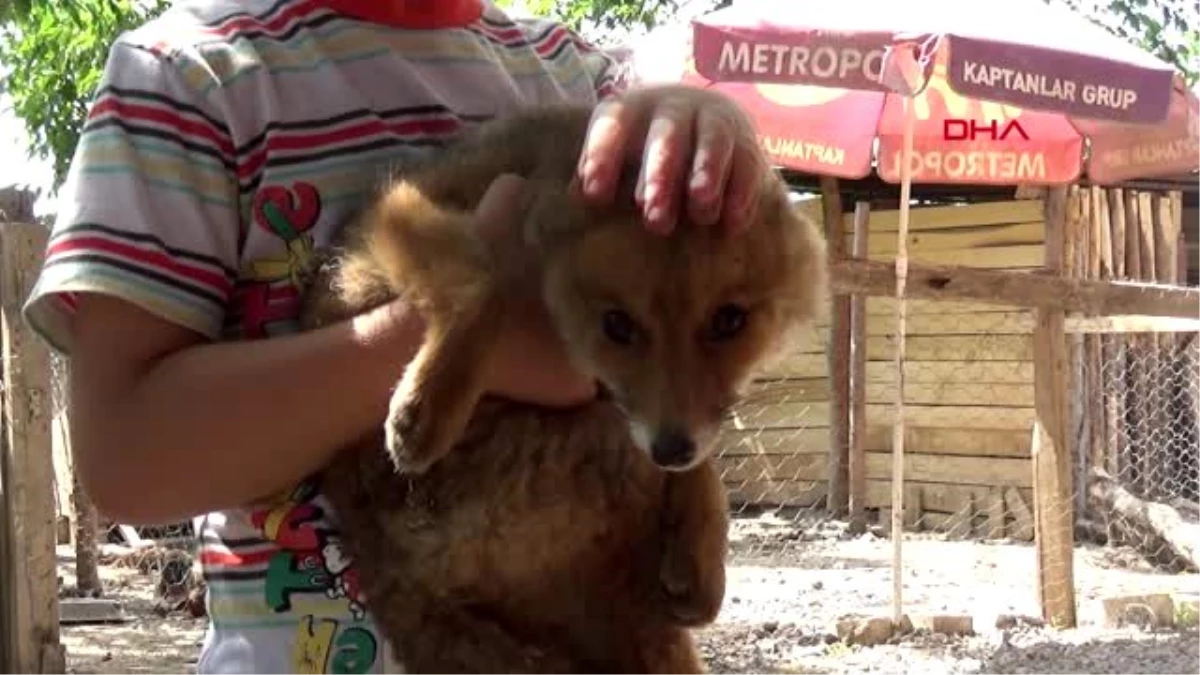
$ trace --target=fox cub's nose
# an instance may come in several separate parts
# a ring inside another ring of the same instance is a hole
[[[665,429],[658,432],[652,443],[651,456],[655,463],[664,468],[677,468],[687,465],[693,458],[695,454],[695,444],[691,437],[684,431],[675,429]]]

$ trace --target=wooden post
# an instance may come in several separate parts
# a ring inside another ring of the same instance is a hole
[[[1106,388],[1109,393],[1108,429],[1111,445],[1105,469],[1112,476],[1120,477],[1126,460],[1127,447],[1125,413],[1127,378],[1126,351],[1126,337],[1121,334],[1111,334],[1108,339],[1105,357],[1111,368]],[[1112,278],[1119,280],[1126,279],[1126,233],[1124,201],[1121,189],[1109,189],[1107,205],[1111,232],[1112,256]]]
[[[1126,360],[1127,382],[1126,415],[1125,419],[1127,442],[1123,480],[1141,484],[1142,458],[1145,452],[1145,433],[1141,420],[1145,413],[1143,401],[1145,370],[1143,342],[1138,335],[1127,335],[1126,340]],[[1139,207],[1137,193],[1133,190],[1125,190],[1124,195],[1124,204],[1126,235],[1126,277],[1134,282],[1143,280]]]
[[[1101,335],[1085,335],[1084,340],[1084,350],[1086,381],[1086,413],[1088,438],[1086,462],[1080,462],[1089,468],[1103,466],[1105,462],[1106,434],[1107,425],[1102,373],[1104,358]],[[1105,264],[1106,250],[1110,250],[1108,224],[1103,215],[1105,199],[1101,188],[1093,185],[1090,189],[1090,220],[1085,224],[1089,232],[1087,278],[1100,281],[1111,267],[1111,259]],[[1085,491],[1080,489],[1077,494],[1082,498],[1081,505],[1086,502]],[[1077,481],[1080,486],[1085,485],[1085,474]]]
[[[831,394],[830,411],[830,449],[828,469],[828,488],[826,508],[831,515],[844,515],[848,507],[849,460],[850,450],[850,354],[851,294],[833,293],[831,300],[830,342],[827,352]],[[846,235],[840,190],[836,177],[821,176],[820,180],[828,255],[831,260],[845,259]]]
[[[1158,343],[1155,335],[1141,335],[1136,337],[1141,347],[1140,359],[1143,365],[1138,385],[1139,399],[1137,403],[1143,412],[1142,428],[1147,434],[1142,449],[1140,468],[1140,493],[1144,498],[1156,499],[1159,491],[1155,478],[1165,456],[1160,443],[1155,443],[1153,429],[1164,429],[1161,425],[1165,418],[1159,414],[1162,402],[1157,384],[1160,373]],[[1138,221],[1142,280],[1153,284],[1158,278],[1158,240],[1156,222],[1156,199],[1150,192],[1142,191],[1137,194],[1139,216]]]
[[[848,466],[850,527],[852,532],[858,533],[866,530],[865,504],[867,495],[865,442],[867,425],[866,405],[867,320],[866,297],[860,294],[851,295],[850,342],[850,403],[849,462]],[[860,201],[855,204],[853,231],[852,256],[856,259],[868,259],[868,249],[870,202]]]
[[[1165,439],[1178,430],[1172,409],[1180,393],[1174,372],[1179,366],[1176,348],[1179,343],[1176,334],[1164,332],[1149,337],[1156,349],[1159,369],[1155,374],[1154,383],[1156,389],[1155,428],[1160,430],[1158,463],[1149,468],[1152,483],[1158,490],[1158,497],[1173,497],[1171,482],[1178,476],[1191,475],[1195,469],[1180,465],[1179,449]],[[1157,193],[1152,198],[1154,217],[1156,282],[1166,285],[1176,285],[1178,272],[1178,245],[1182,229],[1181,214],[1173,213],[1174,201],[1171,193]],[[1146,497],[1154,500],[1156,495],[1150,492]]]
[[[1034,346],[1036,419],[1033,430],[1033,464],[1036,547],[1037,551],[1039,600],[1045,620],[1055,627],[1074,627],[1076,623],[1073,571],[1073,553],[1072,454],[1066,427],[1067,413],[1067,354],[1064,329],[1065,313],[1058,308],[1038,308],[1035,313]],[[1067,190],[1061,186],[1047,190],[1045,205],[1045,268],[1051,272],[1062,272],[1064,265],[1064,237],[1066,226]]]
[[[0,585],[4,585],[4,627],[3,672],[65,673],[65,654],[60,641],[51,434],[52,402],[49,352],[43,341],[26,325],[20,312],[33,287],[43,259],[48,233],[47,229],[33,224],[0,224],[0,305],[2,309],[4,405],[3,451],[0,455],[0,493],[5,517],[0,539],[5,539]]]

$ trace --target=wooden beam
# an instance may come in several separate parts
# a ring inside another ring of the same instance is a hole
[[[1068,399],[1067,354],[1064,328],[1065,318],[1062,308],[1038,307],[1034,337],[1035,387],[1036,418],[1032,438],[1035,538],[1038,562],[1038,593],[1044,619],[1055,627],[1070,628],[1076,626],[1073,565],[1072,453],[1067,432]],[[1052,272],[1061,272],[1065,263],[1064,238],[1067,204],[1067,188],[1049,189],[1045,200],[1047,239],[1046,269]]]
[[[1100,316],[1126,314],[1165,316],[1200,319],[1200,289],[1162,286],[1131,282],[1114,282],[1064,278],[1041,271],[1032,273],[1015,273],[973,268],[916,264],[909,262],[906,293],[910,297],[953,301],[958,300],[985,302],[1000,305],[1052,309]],[[831,263],[831,284],[835,292],[861,294],[871,296],[894,296],[896,282],[894,266],[886,263],[848,259]]]
[[[833,293],[831,300],[830,342],[826,350],[831,387],[830,440],[828,471],[827,511],[834,515],[844,515],[848,508],[848,497],[850,437],[850,400],[851,296],[844,293]],[[837,178],[822,176],[820,181],[822,196],[822,205],[829,259],[834,261],[845,259],[845,229],[842,204]]]
[[[1162,316],[1120,315],[1116,316],[1088,317],[1068,317],[1065,322],[1066,333],[1095,333],[1110,334],[1133,333],[1161,333],[1194,332],[1200,331],[1200,319],[1196,319]]]
[[[36,224],[0,224],[0,305],[3,339],[3,417],[4,425],[0,495],[4,501],[5,520],[0,537],[6,539],[0,583],[6,585],[5,594],[5,672],[46,673],[65,673],[65,653],[60,643],[51,427],[52,401],[50,358],[47,346],[25,323],[20,312],[34,285],[43,260],[49,230]]]
[[[865,297],[857,294],[851,297],[849,390],[850,398],[850,423],[848,468],[850,529],[856,532],[866,528],[865,512],[867,495],[865,448],[867,429],[866,409],[867,393],[867,381],[866,377],[868,320]],[[869,237],[870,202],[861,201],[855,204],[852,249],[852,256],[856,259],[866,259],[868,251]]]

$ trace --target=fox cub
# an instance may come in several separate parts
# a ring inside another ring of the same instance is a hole
[[[600,209],[582,204],[571,186],[592,109],[566,106],[532,110],[475,128],[433,159],[402,170],[347,228],[316,275],[304,304],[304,326],[313,329],[403,296],[418,307],[427,324],[425,341],[395,390],[383,429],[339,455],[323,473],[322,488],[342,520],[344,544],[358,562],[364,601],[408,672],[705,672],[689,629],[715,620],[724,596],[728,517],[725,494],[711,456],[717,430],[753,371],[816,312],[826,288],[825,244],[814,227],[790,207],[784,186],[773,173],[764,177],[753,224],[736,236],[682,222],[669,237],[646,232],[632,198],[636,167],[628,167],[615,206]],[[509,298],[488,245],[474,231],[470,214],[496,176],[511,172],[527,178],[531,199],[523,221],[525,239],[535,252],[539,290],[575,364],[603,385],[600,399],[572,410],[549,410],[486,396],[480,370]]]

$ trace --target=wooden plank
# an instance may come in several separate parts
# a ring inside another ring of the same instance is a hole
[[[910,426],[906,428],[905,447],[919,454],[941,454],[1027,458],[1031,457],[1028,431],[1023,429],[975,429],[933,428]],[[865,439],[865,451],[891,452],[892,447],[892,431],[889,426],[869,425]]]
[[[920,482],[945,483],[961,485],[1032,487],[1032,479],[1029,460],[1015,458],[917,454],[906,449],[904,456],[904,471],[905,481]],[[867,480],[891,480],[891,453],[866,452]]]
[[[1039,221],[1044,220],[1040,201],[1011,201],[987,202],[947,206],[911,208],[909,212],[909,231],[930,230]],[[873,214],[869,230],[873,233],[896,233],[899,228],[899,210],[880,210]]]
[[[998,512],[1000,525],[997,529],[1003,531],[1002,523],[1004,514],[1003,491],[1011,488],[909,480],[906,484],[906,488],[910,486],[920,489],[923,509],[926,513],[937,513],[948,514],[965,511],[972,500],[985,507],[993,494],[998,506],[990,506]],[[884,508],[890,505],[891,482],[889,478],[877,479],[873,478],[868,481],[867,508]],[[1032,499],[1032,490],[1028,488],[1011,487],[1028,499]]]
[[[987,539],[1001,539],[1006,536],[1005,507],[1002,490],[998,488],[989,488],[984,494],[982,500],[982,510],[985,515],[981,535]]]
[[[1178,246],[1182,224],[1172,210],[1171,193],[1156,193],[1153,198],[1156,263],[1156,282],[1166,285],[1175,285],[1178,274]],[[1170,368],[1179,341],[1176,333],[1160,333],[1147,339],[1157,346],[1156,354],[1159,368],[1155,390],[1157,395],[1154,405],[1153,429],[1166,429],[1171,427],[1171,403],[1177,396],[1177,389],[1169,376],[1164,376],[1163,371]],[[1174,470],[1172,466],[1176,455],[1164,444],[1155,444],[1160,448],[1150,482],[1160,490],[1142,494],[1151,499],[1161,498],[1166,492],[1163,487]]]
[[[1146,443],[1146,437],[1142,432],[1144,425],[1141,417],[1145,412],[1141,403],[1146,387],[1144,354],[1145,340],[1140,336],[1130,336],[1126,341],[1126,371],[1128,375],[1127,393],[1129,398],[1126,413],[1126,453],[1122,460],[1135,469],[1128,477],[1136,482],[1140,477],[1141,459]],[[1136,191],[1127,190],[1123,192],[1126,234],[1126,278],[1137,281],[1143,279],[1141,264],[1142,259],[1139,202]]]
[[[719,456],[737,456],[751,454],[773,455],[780,454],[827,454],[828,432],[823,428],[795,429],[765,429],[741,430],[724,427],[719,433],[716,441]]]
[[[1125,424],[1128,375],[1126,364],[1127,354],[1127,341],[1123,335],[1109,335],[1106,341],[1105,358],[1111,366],[1106,372],[1105,388],[1110,398],[1107,414],[1109,439],[1112,444],[1106,467],[1111,475],[1122,475],[1124,462],[1128,451],[1127,437],[1122,428]],[[1112,245],[1113,279],[1126,280],[1126,250],[1127,236],[1123,189],[1114,188],[1107,191],[1108,202],[1107,207],[1111,231],[1110,240]],[[1078,321],[1084,317],[1068,317],[1068,330],[1078,330],[1079,324],[1072,325],[1072,319]]]
[[[965,314],[933,314],[909,315],[907,327],[907,335],[970,335],[993,334],[1031,334],[1033,324],[1032,314],[1024,310],[1012,310],[993,306],[991,312],[977,312]],[[884,336],[893,334],[895,327],[881,316],[868,327],[868,334],[872,336]]]
[[[1025,307],[1038,307],[1096,315],[1133,314],[1200,318],[1200,289],[1156,286],[1129,282],[1110,282],[1064,278],[1042,273],[1012,273],[1003,271],[911,263],[909,267],[906,292],[917,298],[984,301],[1002,305]],[[896,283],[895,268],[885,263],[849,259],[831,264],[831,285],[835,292],[873,295],[894,295]]]
[[[9,223],[0,225],[0,303],[2,309],[3,355],[3,409],[4,419],[2,489],[6,514],[4,570],[0,570],[0,583],[6,583],[6,657],[14,668],[8,672],[44,673],[65,672],[65,655],[59,636],[53,453],[51,429],[52,409],[50,359],[47,347],[22,318],[21,309],[36,280],[42,261],[49,231],[41,226]]]
[[[835,292],[831,298],[829,345],[826,350],[830,384],[830,401],[829,432],[827,511],[834,515],[842,515],[848,511],[849,501],[850,394],[849,390],[851,295]],[[828,254],[830,261],[846,258],[846,234],[849,230],[843,218],[843,207],[837,178],[821,175],[820,182]]]
[[[1116,279],[1126,279],[1126,224],[1123,191],[1119,188],[1107,189],[1107,209],[1110,228],[1110,234],[1112,265],[1112,277]]]
[[[129,618],[124,612],[121,603],[115,600],[106,598],[66,598],[60,601],[60,625],[71,625],[119,623],[127,622]]]
[[[829,402],[798,402],[792,401],[770,402],[765,401],[752,404],[742,403],[736,406],[726,424],[729,428],[737,430],[783,428],[818,428],[828,429],[830,415]]]
[[[831,343],[830,324],[826,323],[813,324],[796,331],[791,341],[780,353],[776,361],[788,359],[794,356],[807,355],[820,355],[822,361],[825,361],[824,372],[828,373],[828,358],[827,353]],[[764,372],[773,365],[768,361],[759,369]]]
[[[760,455],[722,455],[718,460],[722,480],[728,484],[746,481],[818,481],[826,479],[826,464],[827,452],[823,453]]]
[[[942,406],[906,405],[905,418],[907,424],[922,427],[972,429],[1028,429],[1035,416],[1032,408],[989,406]],[[736,407],[726,426],[739,430],[782,428],[809,428],[827,425],[829,403],[778,402]],[[894,405],[867,404],[866,416],[869,424],[891,424],[895,417]]]
[[[1035,354],[1036,420],[1034,424],[1032,449],[1035,514],[1035,534],[1038,562],[1039,599],[1045,620],[1053,626],[1070,628],[1076,626],[1073,561],[1072,454],[1067,432],[1067,361],[1063,310],[1059,308],[1038,308],[1034,340]],[[1045,202],[1047,237],[1046,269],[1059,274],[1063,268],[1063,234],[1066,217],[1066,191],[1062,187],[1048,190]]]
[[[960,250],[1001,246],[1042,244],[1044,236],[1044,224],[1040,221],[1033,222],[1006,224],[995,226],[971,226],[949,230],[932,230],[913,232],[909,238],[909,251],[919,257],[927,251]],[[868,244],[868,254],[885,254],[894,255],[897,249],[895,236],[878,236]]]
[[[960,383],[923,384],[906,382],[904,396],[906,403],[930,405],[959,406],[979,406],[1032,407],[1034,403],[1033,384],[982,384]],[[895,399],[895,384],[868,382],[866,389],[866,402],[876,404],[888,403]]]
[[[906,362],[905,367],[905,381],[915,384],[967,383],[982,384],[1021,384],[1033,382],[1033,362],[971,362],[967,360],[936,360],[936,362]],[[760,380],[814,380],[826,376],[826,360],[816,354],[797,354],[783,360],[762,374]],[[895,369],[890,360],[870,360],[866,365],[866,382],[895,383]]]
[[[1200,319],[1193,319],[1174,317],[1124,315],[1122,316],[1094,317],[1067,317],[1064,326],[1065,332],[1072,333],[1168,333],[1200,331]]]
[[[802,378],[828,377],[828,363],[826,358],[823,354],[789,353],[761,370],[762,377]]]
[[[912,258],[912,261],[930,265],[955,265],[996,270],[1017,268],[1018,269],[1038,267],[1044,256],[1043,244],[1030,244],[966,249],[930,250]],[[869,253],[868,260],[876,261],[890,261],[895,257],[895,253]]]
[[[1004,507],[1006,512],[1011,518],[1011,522],[1006,524],[1006,530],[1015,539],[1023,541],[1031,541],[1035,539],[1035,532],[1034,515],[1028,504],[1032,502],[1034,493],[1030,491],[1030,497],[1026,498],[1018,488],[1009,487],[1004,490]]]
[[[1146,430],[1165,429],[1164,407],[1159,384],[1160,362],[1160,349],[1155,335],[1141,335],[1136,338],[1142,347],[1141,357],[1145,368],[1138,373],[1143,379],[1138,385],[1141,396],[1139,403],[1146,416]],[[1160,249],[1158,195],[1146,191],[1138,192],[1139,228],[1142,281],[1156,283],[1160,277],[1159,264]],[[1140,459],[1141,488],[1140,493],[1147,498],[1156,499],[1162,492],[1156,476],[1166,457],[1162,444],[1151,437],[1144,443]]]
[[[828,378],[787,378],[771,379],[761,378],[751,383],[743,396],[743,401],[747,404],[765,401],[776,402],[781,400],[802,401],[806,402],[815,401],[830,402],[830,383]]]
[[[1087,406],[1087,448],[1083,449],[1086,460],[1085,468],[1102,464],[1105,460],[1106,444],[1104,433],[1106,426],[1106,412],[1101,373],[1103,365],[1103,354],[1100,335],[1084,335],[1083,346],[1087,365],[1085,369],[1086,377],[1085,387]],[[1087,275],[1089,279],[1102,279],[1105,271],[1103,252],[1108,226],[1101,213],[1101,187],[1091,186],[1088,192],[1091,208],[1089,221],[1085,224],[1089,235],[1087,257]]]
[[[906,358],[915,361],[937,361],[954,360],[977,361],[1028,361],[1032,359],[1032,340],[1028,335],[919,336],[906,337]],[[885,360],[895,347],[890,337],[867,337],[868,360]]]
[[[803,482],[787,480],[772,481],[766,480],[754,480],[752,481],[737,481],[725,484],[727,495],[734,510],[743,505],[808,508],[816,505],[825,498],[827,486],[826,480]]]
[[[866,298],[856,294],[851,300],[850,367],[849,373],[850,389],[850,450],[848,467],[850,528],[852,532],[864,531],[866,526],[865,508],[866,496],[866,477],[865,452],[867,421],[866,417],[867,385],[866,375],[867,353],[866,339],[869,329],[869,321],[866,310]],[[857,259],[865,259],[868,253],[869,237],[870,203],[865,200],[855,204],[852,247],[852,256]]]
[[[956,314],[969,314],[981,312],[1014,311],[1002,305],[986,302],[971,302],[940,299],[936,300],[908,299],[908,313],[910,317],[928,314],[939,315]],[[895,299],[888,297],[868,297],[867,302],[867,312],[870,317],[881,317],[894,318],[895,310]]]
[[[1034,374],[1033,361],[1011,361],[999,363],[951,360],[943,361],[911,361],[905,364],[905,375],[906,383],[923,384],[935,384],[948,383],[1015,384],[1032,383]],[[890,362],[873,361],[867,363],[867,380],[873,382],[896,383],[895,370]]]

